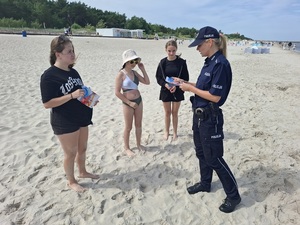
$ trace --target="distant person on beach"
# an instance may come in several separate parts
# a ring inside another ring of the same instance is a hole
[[[125,123],[124,134],[123,138],[124,140],[124,150],[126,154],[130,157],[135,155],[131,149],[129,143],[130,133],[132,129],[133,119],[134,119],[135,128],[136,144],[139,151],[143,153],[145,151],[144,146],[141,145],[142,127],[143,107],[143,103],[141,95],[138,89],[139,82],[148,85],[149,85],[150,81],[146,71],[144,65],[141,61],[141,59],[134,50],[128,49],[122,53],[123,64],[121,69],[117,75],[115,81],[115,94],[123,103],[123,111]],[[134,69],[137,64],[143,75],[141,75]]]
[[[72,36],[72,30],[70,25],[68,28],[68,36]]]
[[[71,26],[70,26],[64,30],[66,31],[64,32],[66,36],[72,36],[72,33]]]
[[[85,188],[78,184],[78,183],[74,176],[74,165],[76,160],[79,171],[79,178],[87,178],[98,179],[99,176],[87,172],[85,164],[86,160],[86,154],[88,138],[88,125],[92,124],[92,109],[83,104],[76,99],[79,97],[84,96],[84,90],[82,88],[83,82],[78,72],[73,67],[76,59],[73,45],[69,38],[64,35],[61,35],[53,39],[50,46],[50,61],[51,67],[46,70],[41,76],[40,85],[42,101],[46,109],[51,109],[50,114],[50,122],[55,135],[57,136],[62,148],[64,152],[64,168],[68,182],[68,186],[72,189],[78,192],[82,192],[86,190]]]
[[[159,98],[163,103],[164,113],[165,128],[164,129],[164,140],[167,140],[169,136],[169,131],[172,117],[173,131],[173,140],[176,140],[178,136],[177,132],[178,122],[178,114],[181,102],[184,100],[184,92],[177,86],[167,82],[165,77],[177,77],[187,81],[189,81],[189,73],[187,67],[186,61],[176,54],[177,50],[177,44],[175,40],[171,40],[166,43],[165,48],[166,54],[167,52],[167,57],[161,59],[158,65],[156,73],[156,78],[157,82],[161,87]]]
[[[181,83],[180,88],[184,91],[190,91],[196,95],[191,97],[193,113],[193,136],[197,158],[199,159],[200,173],[200,182],[193,185],[187,188],[188,194],[194,194],[200,192],[210,192],[213,173],[214,170],[219,178],[227,195],[223,203],[219,206],[220,211],[227,213],[232,212],[241,201],[236,180],[229,167],[223,158],[223,140],[224,136],[223,131],[223,114],[220,107],[225,103],[231,87],[232,79],[232,73],[230,64],[226,57],[227,45],[225,36],[219,33],[215,28],[207,26],[200,29],[194,41],[188,46],[191,47],[197,46],[196,49],[202,56],[206,58],[196,83],[191,83],[177,78],[176,81]]]

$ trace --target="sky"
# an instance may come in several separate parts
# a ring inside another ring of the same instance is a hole
[[[181,27],[194,28],[198,30],[205,26],[212,26],[226,34],[239,33],[254,40],[293,41],[300,41],[300,0],[127,0],[70,0],[67,2],[80,2],[85,4],[90,7],[106,11],[116,12],[120,14],[125,14],[128,19],[134,16],[144,18],[147,23],[162,25],[174,29]]]

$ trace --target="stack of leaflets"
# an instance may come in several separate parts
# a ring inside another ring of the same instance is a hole
[[[99,98],[100,98],[100,96],[96,94],[96,93],[92,91],[90,87],[83,86],[82,89],[83,89],[85,93],[84,96],[77,98],[80,102],[91,108],[97,103]]]
[[[171,77],[169,77],[167,76],[165,80],[166,80],[166,83],[167,81],[170,86],[179,86],[180,84],[180,83],[173,81],[175,80]]]

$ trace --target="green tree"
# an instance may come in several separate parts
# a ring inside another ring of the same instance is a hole
[[[169,33],[171,29],[169,27],[169,29],[166,27],[162,25],[156,24],[151,24],[149,25],[152,32],[154,32],[151,34],[160,33],[165,33],[165,34]]]
[[[106,24],[102,19],[97,23],[96,28],[105,28],[106,26]]]
[[[86,26],[89,23],[87,19],[87,6],[83,3],[73,3],[73,2],[69,4],[68,11],[68,18],[72,24],[75,23],[79,24],[82,27]]]
[[[72,26],[75,24],[81,27],[85,27],[89,29],[93,29],[93,27],[104,28],[104,27],[111,28],[143,29],[146,34],[154,35],[156,32],[161,36],[173,36],[182,37],[180,36],[194,38],[197,30],[193,28],[181,27],[174,29],[169,28],[162,25],[149,23],[143,18],[134,16],[129,19],[128,20],[125,14],[120,14],[116,12],[105,11],[87,6],[86,4],[79,2],[69,2],[66,0],[0,0],[0,18],[2,26],[6,24],[10,27],[30,26],[37,28],[37,27],[56,28],[61,29],[65,27]],[[227,35],[229,39],[250,39],[237,33]]]
[[[140,29],[144,30],[148,35],[151,31],[151,29],[149,25],[144,18],[141,18],[134,16],[132,17],[126,21],[125,28],[130,29]]]
[[[189,38],[193,38],[195,37],[195,33],[197,33],[197,30],[194,28],[180,27],[175,29],[176,36],[181,37],[179,36],[184,36]]]
[[[46,1],[38,1],[32,4],[32,13],[31,20],[33,21],[35,21],[30,24],[35,28],[39,28],[44,24],[45,26],[52,25],[52,15],[50,10],[49,9],[51,5]],[[39,26],[36,25],[40,24],[39,25]]]
[[[18,15],[15,14],[17,14],[17,10],[13,2],[14,1],[6,0],[0,0],[0,18],[14,18]]]
[[[94,8],[89,8],[87,11],[87,20],[91,25],[96,26],[99,21],[104,19],[100,19],[103,17],[103,12],[102,10],[98,10]]]
[[[104,11],[104,13],[103,18],[106,23],[106,27],[111,28],[124,28],[126,23],[126,18],[125,14],[122,15],[115,12]]]

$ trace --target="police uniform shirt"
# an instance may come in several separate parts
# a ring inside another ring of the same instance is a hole
[[[219,50],[214,55],[209,58],[205,58],[205,62],[197,81],[196,86],[199,89],[207,91],[211,94],[217,96],[221,96],[221,98],[217,104],[220,106],[222,106],[226,100],[230,90],[232,81],[232,74],[231,67],[229,62]],[[193,108],[203,108],[208,105],[209,101],[197,95],[196,94],[193,103]]]

